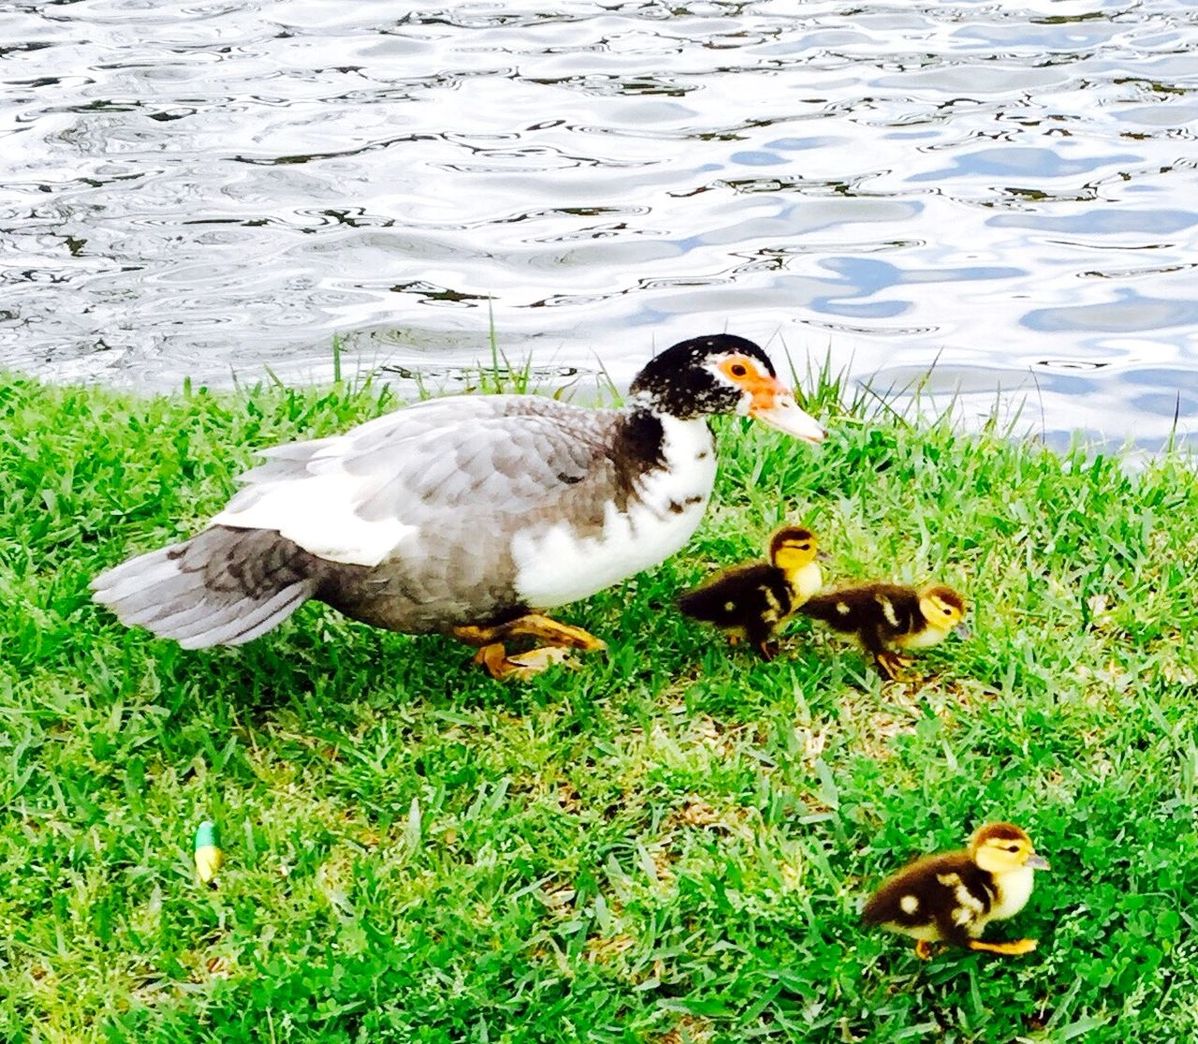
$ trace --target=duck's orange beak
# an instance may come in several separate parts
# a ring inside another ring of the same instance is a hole
[[[759,366],[757,361],[741,354],[734,354],[720,360],[718,368],[723,377],[743,392],[738,411],[795,437],[815,443],[823,441],[827,436],[823,427],[797,405],[792,391]]]
[[[818,422],[797,405],[792,391],[768,374],[752,374],[739,384],[749,394],[748,415],[790,435],[814,443],[822,442],[826,437],[826,432]]]

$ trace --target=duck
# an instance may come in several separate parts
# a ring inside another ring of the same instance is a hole
[[[980,938],[988,922],[1012,918],[1025,907],[1033,889],[1035,870],[1048,871],[1051,864],[1036,852],[1029,835],[1021,828],[1005,821],[983,825],[974,832],[966,849],[921,857],[886,880],[865,904],[862,911],[863,922],[915,938],[917,956],[925,960],[933,955],[933,943],[942,943],[995,954],[1018,955],[1034,951],[1038,941],[1028,938],[1005,942],[985,942]]]
[[[590,408],[532,394],[454,395],[414,403],[330,437],[289,443],[259,451],[265,461],[240,476],[242,487],[194,537],[129,558],[91,581],[92,597],[128,626],[140,626],[187,649],[241,645],[269,632],[311,598],[324,602],[354,620],[404,634],[447,634],[476,648],[475,659],[495,677],[527,677],[567,658],[570,650],[601,651],[606,644],[588,631],[553,620],[548,611],[586,597],[664,560],[685,545],[705,514],[716,474],[716,448],[710,417],[742,414],[812,444],[825,439],[825,429],[799,406],[762,347],[744,337],[715,333],[678,342],[651,359],[634,378],[622,407]],[[508,642],[534,646],[508,656]]]
[[[797,608],[822,587],[822,573],[817,557],[820,553],[816,537],[810,530],[797,526],[784,526],[773,533],[768,546],[767,561],[744,564],[727,570],[679,597],[678,604],[680,611],[691,618],[711,623],[728,633],[733,644],[743,639],[748,641],[767,662],[778,653],[772,637]]]
[[[891,680],[900,678],[902,668],[911,664],[912,660],[895,649],[912,650],[929,648],[941,642],[953,631],[968,638],[968,627],[963,623],[966,612],[966,601],[955,589],[942,584],[931,584],[920,589],[888,583],[870,583],[864,585],[842,588],[813,596],[796,609],[799,613],[827,624],[838,631],[856,634],[864,650],[872,657],[883,676]]]

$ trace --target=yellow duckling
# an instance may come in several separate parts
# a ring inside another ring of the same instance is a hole
[[[946,585],[932,585],[919,590],[909,587],[884,583],[873,583],[825,593],[808,599],[798,610],[802,614],[822,621],[838,631],[856,634],[864,650],[873,657],[881,673],[892,680],[899,677],[900,668],[912,662],[893,649],[913,650],[931,647],[941,642],[953,631],[968,637],[968,629],[963,623],[967,605],[959,593]]]
[[[771,637],[793,612],[819,590],[823,578],[816,558],[819,552],[817,539],[807,528],[786,526],[773,533],[768,550],[768,562],[757,562],[732,568],[681,596],[678,601],[679,609],[689,617],[712,623],[728,633],[733,643],[745,638],[768,661],[777,654],[777,646]]]
[[[944,943],[1008,956],[1028,953],[1036,947],[1037,940],[1026,938],[1010,942],[984,942],[979,939],[989,921],[1009,919],[1021,911],[1032,893],[1035,870],[1049,870],[1049,863],[1036,853],[1027,833],[1013,824],[1002,822],[983,825],[972,836],[968,849],[921,857],[885,881],[862,909],[864,922],[916,938],[916,953],[922,960],[932,957],[932,943]]]

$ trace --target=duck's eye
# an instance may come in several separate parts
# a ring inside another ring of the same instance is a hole
[[[741,378],[747,375],[747,368],[745,365],[738,363],[733,363],[730,368],[730,373],[735,377]]]
[[[946,607],[943,611],[944,615],[949,616],[951,616],[951,610],[947,608]]]
[[[798,546],[798,550],[806,551],[810,549],[810,544],[803,544]]]
[[[1019,845],[1011,845],[1006,848],[1007,852],[1015,853],[1019,851]]]

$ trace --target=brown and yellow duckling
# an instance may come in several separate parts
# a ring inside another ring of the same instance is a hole
[[[968,630],[963,623],[967,605],[961,595],[949,586],[931,585],[919,590],[910,587],[883,583],[873,583],[825,593],[809,598],[797,611],[827,624],[838,631],[856,634],[864,650],[873,657],[882,674],[892,680],[899,677],[900,668],[909,664],[911,660],[894,649],[913,650],[927,648],[940,643],[953,631],[968,636]]]
[[[768,561],[748,564],[728,569],[702,585],[680,596],[677,602],[681,611],[692,618],[711,623],[728,633],[732,642],[746,640],[768,661],[776,655],[777,645],[770,639],[795,609],[821,588],[822,577],[817,558],[819,551],[817,538],[807,528],[788,526],[775,531],[769,543]]]
[[[1038,941],[1028,938],[1007,942],[985,942],[979,939],[989,921],[1009,919],[1021,911],[1032,893],[1035,870],[1049,870],[1049,863],[1037,854],[1027,833],[1013,824],[1000,822],[983,825],[972,835],[968,849],[921,857],[885,881],[862,909],[864,922],[916,938],[916,953],[922,960],[932,957],[932,943],[943,943],[996,954],[1019,955],[1033,951]]]

